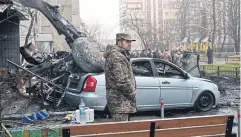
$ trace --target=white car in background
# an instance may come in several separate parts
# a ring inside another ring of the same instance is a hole
[[[160,110],[160,102],[162,98],[165,103],[165,109],[170,109],[189,108],[193,107],[200,111],[207,111],[211,109],[215,105],[219,104],[220,98],[220,93],[216,84],[212,83],[210,80],[194,77],[175,65],[169,62],[160,59],[146,58],[133,58],[132,63],[133,67],[143,70],[143,73],[139,73],[134,71],[137,87],[136,91],[137,105],[137,111],[145,111]],[[83,99],[87,107],[93,108],[95,110],[100,111],[104,111],[107,109],[106,92],[105,81],[105,77],[104,72],[100,74],[87,74],[83,76],[79,76],[71,75],[69,79],[70,84],[67,88],[67,92],[65,98],[66,102],[71,105],[78,106],[80,102],[80,99]]]

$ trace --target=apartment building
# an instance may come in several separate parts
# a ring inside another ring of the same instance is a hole
[[[42,13],[38,13],[37,22],[38,20],[38,22],[34,24],[33,28],[35,28],[32,30],[36,32],[34,33],[45,33],[52,34],[53,36],[53,47],[57,50],[69,50],[69,46],[67,44],[63,35],[60,36],[52,25]],[[80,29],[80,23],[79,6],[79,0],[44,0],[47,2],[53,5],[58,5],[62,16],[69,21],[78,29]],[[23,45],[27,32],[28,28],[26,27],[21,27],[21,45]],[[24,26],[28,26],[30,24],[30,20],[27,21],[23,22],[20,23],[24,25]],[[34,38],[30,41],[34,42]]]
[[[174,47],[179,45],[183,38],[180,34],[179,30],[184,27],[188,28],[184,33],[183,37],[189,36],[196,37],[200,37],[199,29],[201,25],[201,16],[200,12],[201,6],[201,0],[186,1],[186,0],[181,1],[175,0],[120,0],[120,22],[123,23],[121,15],[123,15],[123,11],[127,11],[130,12],[134,10],[139,9],[142,16],[139,20],[148,25],[147,26],[152,28],[153,32],[153,38],[160,42],[162,46],[170,47]],[[183,21],[179,18],[183,15],[180,14],[185,14],[187,20]],[[125,27],[122,25],[122,31],[125,31]],[[179,10],[182,5],[183,10]],[[189,5],[186,7],[184,6]]]

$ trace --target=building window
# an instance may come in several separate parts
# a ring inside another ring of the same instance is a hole
[[[165,12],[165,16],[169,16],[169,13],[167,12]]]
[[[166,4],[163,4],[163,7],[166,8]]]
[[[127,8],[130,9],[142,9],[142,4],[140,3],[127,3]]]

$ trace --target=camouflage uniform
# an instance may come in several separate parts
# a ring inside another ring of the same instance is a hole
[[[130,52],[116,45],[112,46],[108,44],[104,57],[106,58],[105,65],[105,74],[106,84],[107,98],[107,102],[108,108],[111,113],[114,120],[115,121],[127,121],[130,113],[135,113],[136,111],[136,85],[134,76],[132,70],[132,66],[130,60]]]

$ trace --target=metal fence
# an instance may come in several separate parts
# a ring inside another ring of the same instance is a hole
[[[232,67],[226,66],[210,65],[202,65],[201,67],[200,65],[200,70],[204,70],[206,74],[210,75],[221,76],[226,76],[238,78],[240,77],[240,67]]]

